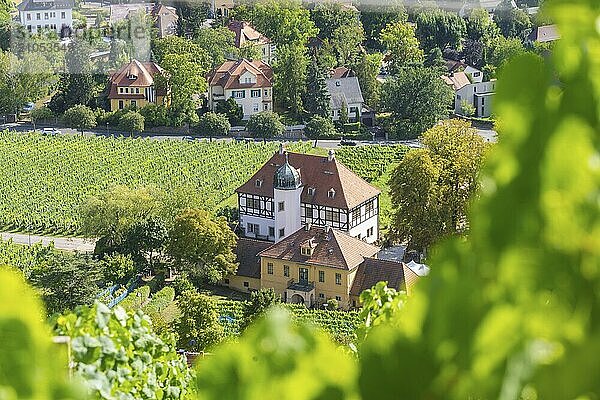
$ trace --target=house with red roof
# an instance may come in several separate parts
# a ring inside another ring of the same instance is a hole
[[[272,111],[273,107],[273,70],[268,64],[260,60],[252,60],[242,59],[235,61],[227,61],[209,73],[207,78],[208,86],[208,108],[215,111],[219,102],[225,101],[232,97],[243,110],[243,119],[247,120],[253,115],[262,111]]]
[[[256,30],[251,24],[245,21],[231,21],[227,26],[235,35],[235,46],[238,48],[242,48],[245,46],[255,46],[258,48],[261,55],[261,60],[268,64],[272,64],[275,58],[275,45],[272,40]]]
[[[108,97],[110,102],[111,111],[116,111],[131,106],[141,108],[148,104],[153,104],[169,106],[169,94],[168,89],[157,85],[156,79],[159,75],[164,73],[164,70],[154,62],[143,62],[133,59],[111,75],[109,85],[109,93]]]

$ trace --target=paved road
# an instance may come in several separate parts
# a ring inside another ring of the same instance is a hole
[[[43,245],[47,245],[53,242],[55,248],[68,251],[87,252],[93,252],[95,247],[95,240],[91,239],[55,237],[34,235],[15,233],[11,233],[1,232],[0,237],[5,241],[12,239],[13,243],[25,245],[35,244],[41,241]]]

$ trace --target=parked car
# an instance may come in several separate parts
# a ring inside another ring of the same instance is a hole
[[[50,128],[43,128],[42,131],[42,135],[54,136],[61,133],[57,129],[49,127]]]
[[[349,140],[342,138],[340,141],[340,146],[356,146],[357,144],[357,142],[350,140]]]
[[[31,102],[27,102],[22,108],[22,111],[25,112],[30,112],[34,109],[35,105],[35,104]]]
[[[196,139],[192,136],[184,136],[183,135],[182,140],[187,141],[193,141]]]

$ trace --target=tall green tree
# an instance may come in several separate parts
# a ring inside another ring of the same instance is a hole
[[[376,52],[371,54],[365,53],[361,53],[351,67],[351,69],[355,72],[358,79],[365,103],[373,107],[377,105],[379,98],[379,92],[380,84],[377,78],[380,72],[383,59],[383,54]]]
[[[63,117],[64,122],[70,127],[79,130],[83,134],[84,130],[94,128],[96,125],[96,118],[94,112],[88,107],[84,105],[76,105],[76,106],[69,108],[65,113]]]
[[[311,139],[315,140],[314,147],[316,147],[318,139],[329,135],[335,133],[335,128],[333,123],[330,117],[324,117],[317,115],[315,115],[307,122],[304,131],[305,136]]]
[[[364,27],[366,39],[366,46],[370,49],[374,49],[380,51],[384,50],[380,41],[380,33],[388,25],[401,21],[406,22],[408,16],[401,0],[391,0],[383,4],[371,4],[359,5],[360,13],[360,19]]]
[[[467,38],[473,41],[478,41],[484,43],[488,42],[501,34],[500,30],[494,21],[490,17],[488,12],[482,8],[477,8],[472,10],[466,20],[466,26]]]
[[[439,72],[435,69],[419,67],[402,70],[395,78],[390,79],[383,84],[381,91],[381,104],[384,110],[391,112],[392,123],[397,137],[408,138],[415,138],[448,115],[448,107],[452,102],[454,94],[448,86],[440,79]]]
[[[496,9],[494,13],[494,21],[499,28],[503,36],[507,38],[519,38],[524,39],[528,31],[531,26],[531,22],[528,15],[523,10],[517,9],[512,7],[512,2],[509,0],[503,0]]]
[[[306,93],[304,101],[304,107],[308,113],[328,118],[331,116],[330,94],[327,88],[326,79],[326,72],[319,65],[316,57],[313,56],[311,62],[308,67],[307,78],[306,80],[307,84]]]
[[[274,93],[276,99],[283,109],[288,109],[295,115],[299,115],[302,110],[302,98],[306,88],[306,77],[308,62],[305,46],[281,46],[277,48],[277,58],[273,66],[274,74]]]
[[[341,27],[354,26],[360,24],[359,13],[355,10],[345,7],[341,3],[335,2],[324,2],[316,5],[309,15],[318,30],[318,37],[323,40],[328,39],[332,39],[334,36],[334,32]]]
[[[459,49],[462,38],[466,35],[466,25],[464,20],[455,13],[438,9],[428,9],[419,13],[416,18],[416,35],[424,51],[429,52],[432,48],[437,47],[442,51],[447,47],[455,49]]]
[[[199,209],[187,209],[178,215],[169,234],[169,240],[167,246],[167,253],[172,259],[177,269],[189,272],[209,282],[214,283],[230,273],[235,273],[237,268],[236,257],[233,251],[236,245],[237,236],[230,229],[224,217],[215,218],[207,211]]]
[[[250,326],[252,322],[258,319],[262,316],[272,307],[280,303],[281,303],[281,296],[275,292],[274,288],[266,288],[251,293],[250,297],[250,301],[245,304],[243,315],[243,320],[242,324],[243,328]]]
[[[204,49],[210,58],[212,68],[216,67],[222,64],[227,58],[237,54],[239,50],[235,47],[235,33],[225,27],[212,28],[204,27],[197,30],[194,35],[194,41],[200,48]]]
[[[270,111],[263,111],[251,116],[247,124],[246,129],[256,138],[262,138],[264,139],[279,136],[283,133],[285,127],[281,121],[279,115]]]
[[[346,66],[350,66],[356,59],[363,50],[361,46],[364,41],[364,31],[361,24],[353,24],[351,25],[345,25],[338,28],[334,31],[332,37],[329,42],[334,53],[337,59],[337,65]]]
[[[466,214],[469,203],[478,186],[478,175],[483,162],[486,150],[486,144],[468,122],[452,120],[432,128],[423,134],[423,142],[426,148],[408,152],[394,172],[390,180],[390,184],[394,214],[391,225],[394,238],[408,242],[408,248],[422,252],[444,237],[466,231]]]
[[[177,11],[178,19],[178,35],[185,37],[191,35],[195,35],[203,26],[209,15],[210,5],[208,2],[193,2],[185,0],[176,0],[173,4]]]
[[[403,67],[418,65],[423,63],[424,55],[423,50],[419,48],[419,42],[415,36],[415,29],[413,25],[403,21],[398,21],[385,27],[381,32],[380,37],[381,42],[384,48],[388,52],[390,59],[390,73],[395,74]]]
[[[219,324],[217,310],[217,303],[213,298],[199,293],[195,290],[185,290],[177,299],[178,306],[181,311],[181,315],[179,319],[176,323],[176,328],[178,335],[178,347],[191,351],[204,351],[212,347],[222,341],[224,334],[223,327]]]

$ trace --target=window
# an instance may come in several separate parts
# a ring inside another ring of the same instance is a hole
[[[31,15],[32,14],[28,13],[26,15],[26,20],[30,21],[31,19]]]
[[[319,298],[324,299],[325,297],[323,293],[319,293]]]
[[[245,287],[249,287],[249,282],[245,281],[243,283],[244,288]]]
[[[225,280],[224,278],[224,283],[228,285],[230,282],[230,280],[226,278]]]
[[[269,226],[271,227],[268,228],[269,234],[270,237],[274,237],[275,235],[275,231],[274,227]]]
[[[356,300],[352,300],[352,306],[355,307],[356,307]]]
[[[299,281],[302,283],[308,283],[308,269],[304,268],[299,268]]]
[[[245,98],[245,91],[243,90],[240,90],[236,91],[232,91],[232,93],[231,97],[236,98]]]
[[[481,100],[481,104],[484,105],[485,103],[485,98],[482,98]]]
[[[365,205],[365,210],[367,214],[369,214],[373,212],[374,208],[374,203],[372,200]]]
[[[267,274],[273,275],[273,265],[272,263],[268,263],[267,266]]]
[[[366,236],[369,237],[373,236],[374,230],[374,228],[372,227],[368,229],[367,232]]]
[[[361,212],[360,208],[358,208],[352,211],[352,220],[355,221],[359,220],[361,216]]]
[[[477,90],[476,86],[474,87],[473,87],[475,94],[477,91]]]
[[[335,281],[336,285],[341,285],[341,275],[340,273],[336,273],[335,276]]]
[[[312,256],[313,252],[313,248],[312,247],[303,245],[302,247],[301,245],[301,255],[310,256]]]
[[[260,226],[257,224],[248,223],[247,226],[247,232],[252,233],[254,233],[256,236],[260,234]]]
[[[44,19],[47,20],[49,19],[49,15],[46,11],[46,13],[44,13]]]
[[[339,222],[340,220],[340,215],[339,211],[335,211],[327,210],[325,212],[325,219],[326,221],[335,222]]]
[[[66,13],[65,12],[61,12],[61,19],[65,19],[66,17]]]
[[[332,187],[331,189],[329,189],[328,193],[328,197],[330,198],[334,198],[335,196],[335,191]]]
[[[313,196],[315,193],[315,188],[313,187],[309,187],[308,190],[308,195]]]
[[[265,110],[265,111],[269,109],[269,107],[268,103],[264,103],[263,106],[263,110]]]
[[[258,112],[259,110],[259,105],[260,104],[256,103],[253,106],[253,110],[254,112]]]
[[[461,100],[461,96],[459,95],[456,96],[456,97],[459,102]]]
[[[40,13],[36,13],[36,20],[41,20],[41,14]]]
[[[342,300],[340,296],[335,296],[335,298],[338,302]]]
[[[319,282],[325,282],[325,272],[323,271],[319,271]]]
[[[266,88],[263,93],[263,94],[265,97],[269,95],[269,92]]]
[[[246,201],[246,205],[248,208],[259,209],[260,209],[260,201],[257,199],[251,198],[247,198]]]
[[[256,187],[259,188],[262,186],[262,180],[258,179],[256,181]]]
[[[252,82],[252,78],[250,77],[245,77],[244,79],[244,83],[247,84],[253,83]]]
[[[259,89],[257,90],[251,90],[250,95],[252,98],[256,98],[261,96],[261,90]]]
[[[285,236],[285,228],[281,228],[280,230],[279,228],[279,238],[281,238]]]
[[[289,277],[290,275],[289,271],[289,267],[288,265],[284,265],[284,275],[285,277]]]
[[[118,105],[119,109],[123,109],[124,107],[124,102],[123,100],[119,100],[118,103]]]
[[[283,202],[278,202],[278,211],[280,212],[285,211],[285,203]]]
[[[479,77],[480,76],[480,72],[474,72],[473,75],[475,77]]]
[[[131,100],[131,105],[132,107],[136,107],[137,105],[137,101],[135,100]]]
[[[313,218],[313,209],[311,208],[306,208],[305,211],[305,217],[308,218]]]

